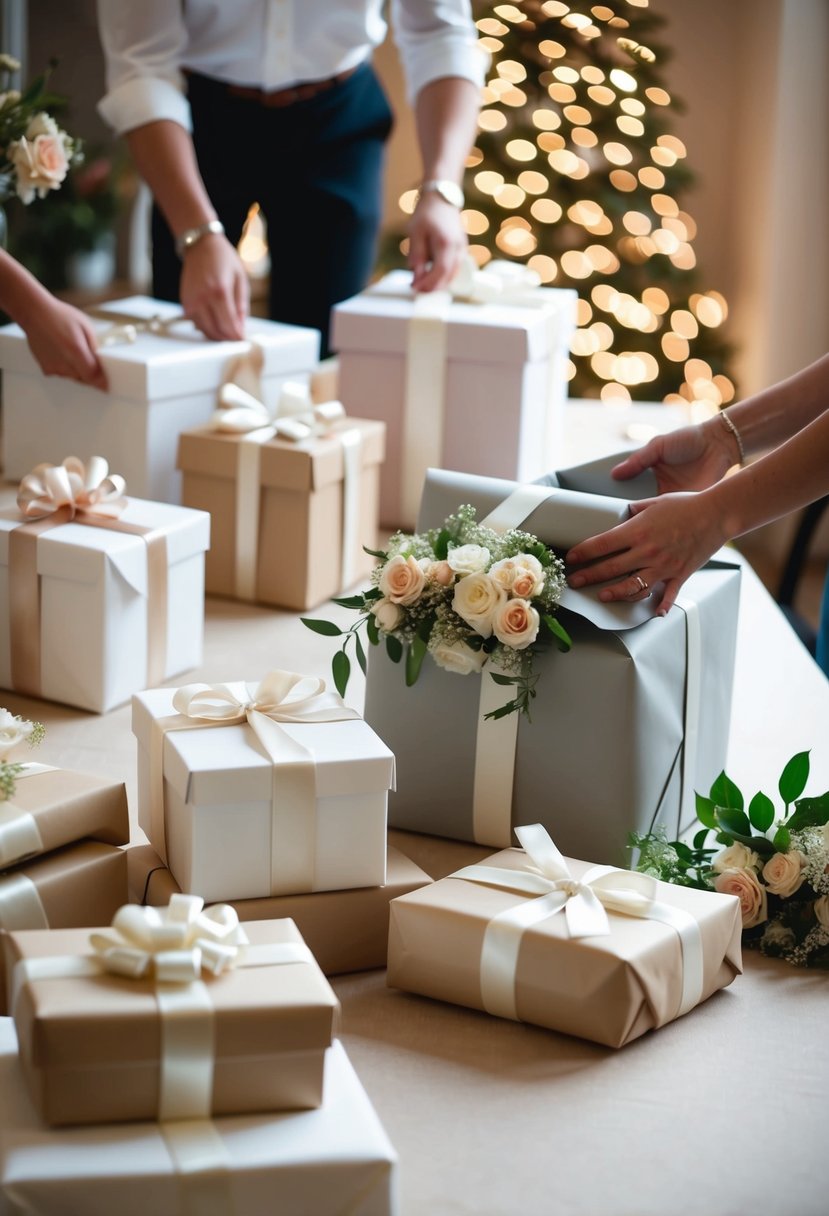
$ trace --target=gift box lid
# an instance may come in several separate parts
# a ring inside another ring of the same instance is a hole
[[[384,460],[386,424],[378,421],[350,418],[343,421],[332,434],[294,443],[277,437],[261,445],[260,466],[260,482],[263,487],[272,487],[299,492],[311,492],[344,479],[343,447],[337,435],[354,428],[360,431],[362,439],[361,454],[364,468]],[[244,441],[240,435],[204,428],[181,433],[179,440],[177,467],[184,472],[232,480],[237,476],[239,443]]]
[[[447,357],[461,361],[519,363],[541,359],[567,345],[574,329],[577,292],[569,289],[537,288],[539,308],[490,302],[484,305],[460,300],[448,302]],[[407,350],[409,323],[416,310],[415,300],[422,299],[424,308],[440,307],[436,292],[434,302],[412,292],[410,271],[393,271],[362,293],[334,307],[332,343],[341,354],[358,351],[380,354],[403,354]]]
[[[168,562],[171,566],[207,549],[209,545],[210,517],[208,512],[130,497],[127,507],[109,528],[85,525],[79,522],[63,523],[40,534],[37,543],[38,574],[78,582],[95,582],[100,576],[104,563],[108,561],[137,593],[147,594],[147,576],[146,543],[141,535],[117,530],[119,522],[161,532],[166,536]],[[0,567],[9,563],[9,535],[26,522],[16,508],[0,509]]]
[[[76,1069],[91,1064],[129,1064],[159,1059],[159,1011],[154,980],[120,977],[101,970],[100,975],[41,978],[21,984],[13,1013],[23,1049],[34,1068]],[[339,1000],[311,955],[306,960],[270,965],[238,966],[219,975],[203,977],[214,1013],[216,1057],[221,1059],[323,1049],[331,1043],[339,1012]],[[90,929],[11,931],[3,942],[10,985],[15,990],[14,967],[22,959],[91,956],[94,952],[89,943]],[[244,930],[252,945],[304,942],[292,919],[248,922]]]
[[[248,340],[219,342],[209,340],[189,321],[183,320],[170,331],[169,336],[143,332],[132,342],[125,341],[103,346],[99,354],[109,382],[109,395],[142,402],[155,401],[216,388],[221,381],[227,364],[247,351]],[[320,334],[317,330],[250,317],[246,323],[246,339],[254,340],[264,349],[264,377],[310,372],[319,357]],[[117,322],[117,317],[149,319],[155,317],[163,319],[181,316],[181,306],[139,295],[101,304],[99,311],[113,317],[90,317],[100,340]],[[41,375],[40,369],[29,348],[23,331],[17,324],[0,328],[0,367],[11,372]],[[89,392],[100,400],[99,390],[89,388]]]
[[[164,737],[164,777],[184,801],[203,805],[271,800],[273,765],[248,723],[199,729],[194,722],[194,729],[169,730]],[[279,723],[282,730],[312,753],[316,767],[316,790],[318,798],[360,794],[390,789],[394,778],[394,755],[362,718],[339,721],[310,723]],[[177,715],[173,707],[174,689],[148,689],[133,696],[132,729],[142,747],[149,748],[154,719]],[[247,684],[252,698],[258,685]]]

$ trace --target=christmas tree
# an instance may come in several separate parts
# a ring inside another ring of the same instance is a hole
[[[697,286],[694,220],[680,205],[679,197],[691,182],[684,145],[671,131],[671,117],[681,108],[662,80],[669,55],[654,39],[665,20],[648,9],[648,0],[614,0],[579,10],[557,0],[525,0],[520,4],[473,4],[481,44],[491,57],[475,147],[468,161],[464,218],[473,256],[481,267],[494,257],[521,261],[536,271],[543,285],[575,288],[579,294],[578,327],[571,348],[571,396],[582,397],[682,400],[720,406],[734,398],[734,386],[726,371],[730,353],[719,331],[728,311],[722,294]],[[412,211],[413,191],[400,199],[403,210]]]

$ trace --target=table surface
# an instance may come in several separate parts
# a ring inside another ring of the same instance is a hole
[[[750,953],[742,976],[689,1015],[616,1051],[555,1033],[389,990],[382,970],[342,977],[332,981],[343,1005],[343,1041],[400,1157],[401,1216],[743,1216],[756,1210],[767,1216],[826,1216],[829,1206],[822,1167],[829,1082],[829,978]],[[774,793],[781,768],[795,751],[811,749],[812,771],[808,793],[829,789],[829,683],[803,649],[753,572],[745,567],[741,601],[728,772],[744,790]],[[272,666],[328,675],[333,645],[306,630],[294,614],[217,599],[207,600],[204,663],[187,680],[257,679]],[[135,747],[128,705],[101,717],[8,693],[1,704],[48,726],[38,760],[126,780],[131,809],[135,806]],[[599,405],[572,410],[568,463],[631,445],[630,422],[666,427],[681,419],[636,408],[611,416]],[[479,846],[392,831],[391,841],[437,878],[492,851]],[[363,691],[357,672],[348,699],[359,708]],[[327,605],[318,614],[349,621],[349,612]],[[134,823],[133,842],[144,842]]]

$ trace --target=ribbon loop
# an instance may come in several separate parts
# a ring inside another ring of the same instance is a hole
[[[71,520],[83,515],[116,518],[126,509],[126,481],[119,475],[109,475],[108,463],[103,457],[93,456],[86,465],[79,458],[69,456],[58,466],[39,464],[21,480],[17,495],[17,504],[26,519],[43,519],[64,509]]]
[[[203,970],[215,976],[238,965],[242,948],[247,944],[247,937],[239,923],[236,911],[229,905],[220,905],[202,914],[203,901],[200,897],[175,893],[165,909],[126,904],[116,912],[111,929],[97,930],[90,934],[90,943],[101,966],[114,974],[138,979],[153,975],[158,982],[185,984],[198,980]]]

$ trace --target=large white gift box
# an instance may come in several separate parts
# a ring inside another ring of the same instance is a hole
[[[29,348],[23,331],[14,324],[0,330],[0,366],[3,372],[3,465],[6,478],[19,479],[40,461],[59,462],[67,453],[100,454],[125,477],[132,494],[173,504],[181,502],[181,476],[176,467],[177,439],[182,431],[207,424],[216,405],[217,393],[230,364],[248,351],[254,341],[263,351],[262,383],[266,406],[274,406],[284,380],[307,378],[318,360],[320,335],[314,330],[251,317],[246,324],[246,341],[216,342],[208,340],[189,321],[168,322],[181,316],[181,306],[137,296],[106,303],[92,318],[99,336],[101,360],[110,384],[107,393],[60,377],[44,377]],[[146,328],[155,317],[163,323],[152,330]],[[120,317],[134,328],[116,328]]]
[[[232,900],[383,885],[386,879],[386,831],[387,793],[394,780],[394,756],[373,729],[319,679],[271,671],[260,684],[192,685],[182,689],[149,689],[133,697],[133,731],[138,741],[138,821],[182,891],[213,900]]]
[[[543,475],[555,461],[567,389],[566,365],[569,343],[574,330],[577,296],[573,290],[518,287],[513,297],[507,290],[485,303],[451,297],[447,292],[414,295],[409,272],[394,271],[359,295],[334,307],[333,344],[339,354],[339,396],[349,414],[387,423],[386,461],[381,473],[380,520],[385,524],[410,527],[414,522],[426,469],[431,466],[528,481]]]
[[[56,1216],[147,1216],[148,1212],[166,1216],[271,1216],[276,1211],[282,1216],[346,1212],[351,1216],[393,1216],[397,1211],[397,1156],[341,1044],[336,1041],[327,1053],[322,1106],[314,1110],[174,1123],[143,1122],[52,1130],[40,1122],[25,1090],[12,1019],[0,1020],[0,1216]]]
[[[28,522],[16,508],[0,509],[0,687],[102,713],[128,700],[135,691],[199,666],[202,657],[205,553],[208,546],[210,517],[206,512],[128,497],[126,509],[117,517],[93,523],[61,522],[60,515]]]

